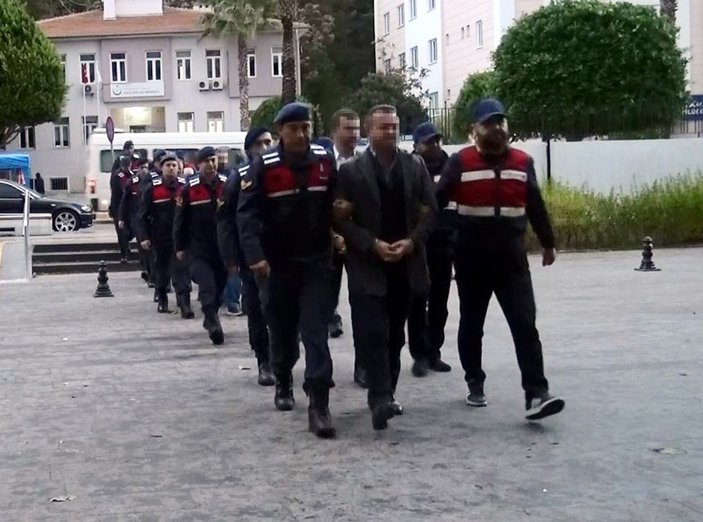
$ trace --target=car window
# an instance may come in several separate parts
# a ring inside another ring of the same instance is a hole
[[[0,198],[10,198],[14,199],[18,198],[22,198],[23,196],[22,192],[17,188],[5,183],[0,183]]]

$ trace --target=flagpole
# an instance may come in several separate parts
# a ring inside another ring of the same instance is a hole
[[[96,71],[97,93],[97,106],[98,126],[101,127],[105,125],[102,121],[101,100],[102,82],[102,78],[100,72],[100,61],[96,65]]]

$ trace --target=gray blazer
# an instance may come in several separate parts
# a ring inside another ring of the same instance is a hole
[[[381,232],[381,200],[371,151],[367,150],[363,155],[356,157],[340,166],[335,195],[335,228],[345,239],[347,246],[346,258],[350,292],[361,292],[377,296],[385,296],[387,291],[384,263],[374,251],[374,245]],[[415,250],[405,259],[412,293],[421,294],[428,292],[429,282],[425,250],[424,246],[432,229],[437,207],[430,177],[424,162],[420,156],[398,151],[396,159],[402,168],[404,184],[405,214],[409,238],[415,243]]]

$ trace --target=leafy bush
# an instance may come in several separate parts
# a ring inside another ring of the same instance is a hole
[[[543,194],[551,216],[559,249],[567,250],[637,248],[641,245],[643,236],[652,236],[656,246],[671,246],[703,242],[703,172],[675,176],[641,187],[632,194],[612,192],[605,196],[584,188],[578,189],[559,182],[543,185]],[[538,248],[538,243],[533,233],[529,234],[529,243],[532,248]]]
[[[491,97],[495,97],[495,74],[493,70],[469,75],[464,82],[455,105],[455,111],[452,129],[453,136],[461,143],[466,141],[470,131],[472,118],[472,110],[474,105],[483,98]]]

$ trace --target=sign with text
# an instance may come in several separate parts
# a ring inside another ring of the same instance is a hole
[[[152,81],[154,82],[133,83],[115,84],[111,84],[110,88],[111,98],[132,98],[155,97],[163,97],[165,93],[164,81]]]
[[[691,95],[689,102],[686,108],[684,109],[683,118],[684,121],[703,121],[703,95]]]

